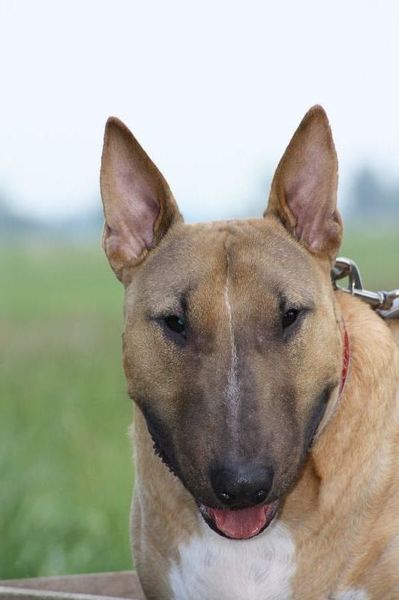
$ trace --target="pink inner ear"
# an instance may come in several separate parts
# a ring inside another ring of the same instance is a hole
[[[296,220],[295,232],[298,239],[305,242],[309,247],[317,251],[322,248],[324,239],[328,234],[327,230],[329,225],[329,203],[326,203],[325,195],[328,192],[322,182],[313,174],[309,173],[301,178],[290,189],[286,191],[286,202]]]
[[[138,205],[136,215],[133,220],[137,223],[140,223],[138,232],[137,233],[137,237],[141,235],[141,238],[144,243],[146,248],[151,248],[154,244],[154,226],[160,210],[160,206],[155,199],[149,196],[145,197],[143,193],[142,203]],[[132,222],[132,227],[134,231],[134,225]]]
[[[158,201],[155,182],[149,182],[145,174],[136,171],[129,165],[126,169],[124,165],[119,165],[114,175],[114,184],[115,196],[120,200],[109,208],[113,213],[112,220],[115,224],[115,236],[120,238],[114,242],[119,245],[119,252],[125,255],[127,260],[139,257],[145,249],[150,249],[154,244],[154,228],[160,209],[160,205]]]

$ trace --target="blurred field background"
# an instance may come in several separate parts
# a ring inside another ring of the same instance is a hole
[[[109,270],[99,246],[51,244],[31,240],[20,245],[10,243],[0,251],[0,278],[2,290],[0,302],[0,388],[1,408],[0,433],[0,579],[56,573],[81,572],[129,568],[131,564],[128,540],[128,512],[132,482],[132,470],[127,430],[131,415],[131,404],[126,395],[120,361],[121,289]]]
[[[125,391],[120,358],[120,347],[122,287],[112,275],[99,244],[50,243],[32,239],[10,242],[0,251],[0,279],[2,286],[0,305],[0,388],[1,408],[0,431],[1,450],[0,457],[0,578],[6,578],[131,568],[128,534],[128,515],[132,484],[131,454],[127,431],[131,416],[131,407]],[[356,259],[361,267],[365,283],[373,289],[398,286],[399,237],[396,231],[372,232],[366,230],[347,233],[342,253]]]

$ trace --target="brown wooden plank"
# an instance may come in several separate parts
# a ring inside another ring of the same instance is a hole
[[[0,600],[125,600],[122,598],[118,598],[115,596],[102,596],[87,594],[60,592],[44,590],[35,590],[23,588],[7,587],[0,586]]]
[[[0,586],[11,588],[17,588],[27,590],[35,590],[57,592],[65,592],[69,594],[89,594],[102,597],[106,596],[111,597],[124,598],[128,598],[132,600],[142,600],[144,597],[136,574],[132,571],[89,574],[15,580],[8,580],[0,581]],[[0,594],[0,599],[5,597]]]

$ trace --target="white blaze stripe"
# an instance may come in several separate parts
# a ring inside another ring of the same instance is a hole
[[[228,377],[226,394],[227,398],[233,409],[232,414],[233,418],[238,417],[238,410],[239,388],[237,373],[238,362],[237,351],[235,340],[232,317],[232,310],[229,297],[229,269],[227,268],[226,282],[224,292],[224,298],[227,312],[231,349],[231,359]]]

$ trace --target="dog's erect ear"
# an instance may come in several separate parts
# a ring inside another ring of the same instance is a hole
[[[330,126],[324,108],[315,105],[305,116],[290,142],[278,166],[272,182],[268,208],[265,213],[277,216],[291,233],[313,253],[334,259],[342,240],[342,221],[336,206],[338,163]]]
[[[103,246],[111,266],[119,279],[123,279],[123,268],[140,262],[147,252],[157,244],[172,224],[182,219],[170,189],[162,175],[125,125],[116,118],[110,117],[106,123],[101,168],[101,191],[104,209],[105,223]]]

